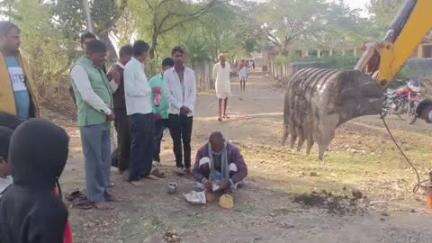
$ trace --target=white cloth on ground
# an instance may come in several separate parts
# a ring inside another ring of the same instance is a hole
[[[196,192],[198,191],[191,191],[191,192],[183,194],[184,198],[185,196],[186,201],[192,204],[206,204],[206,196],[204,191]]]

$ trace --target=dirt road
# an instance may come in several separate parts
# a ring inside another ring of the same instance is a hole
[[[194,152],[204,142],[211,131],[220,130],[234,143],[242,149],[250,171],[246,186],[235,195],[235,206],[233,210],[220,209],[217,204],[204,206],[190,206],[183,199],[182,194],[192,189],[193,181],[173,175],[171,171],[174,165],[170,138],[166,133],[162,158],[164,170],[168,173],[168,178],[157,181],[147,181],[145,186],[137,188],[128,184],[113,170],[112,179],[115,184],[113,191],[120,201],[114,203],[115,209],[108,211],[93,210],[85,211],[70,209],[70,219],[73,226],[76,242],[165,242],[164,235],[168,232],[173,232],[181,238],[181,242],[431,242],[432,236],[430,229],[432,222],[431,212],[424,209],[424,197],[410,193],[414,180],[412,172],[405,166],[376,118],[368,117],[346,124],[339,130],[322,167],[316,159],[316,150],[310,157],[279,145],[282,128],[283,91],[268,78],[256,73],[248,84],[246,94],[240,94],[237,81],[233,83],[233,97],[230,101],[230,120],[222,123],[217,122],[217,100],[212,93],[200,93],[197,103],[197,112],[194,124],[193,143]],[[432,156],[430,152],[431,131],[424,123],[412,128],[395,119],[390,123],[423,176],[430,167]],[[70,160],[62,179],[65,192],[84,187],[83,159],[77,129],[66,122],[58,121],[66,127],[72,139]],[[328,197],[308,207],[293,201],[301,195],[310,196],[312,191],[320,192],[325,189]],[[179,183],[179,194],[168,195],[165,188],[169,181]],[[349,204],[334,205],[332,195],[347,195]],[[350,199],[352,190],[361,190],[361,200]]]

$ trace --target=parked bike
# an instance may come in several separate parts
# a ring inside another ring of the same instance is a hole
[[[422,99],[421,97],[420,90],[419,86],[409,85],[403,87],[396,90],[387,90],[385,102],[383,108],[382,116],[396,115],[403,120],[402,116],[406,116],[410,120],[410,124],[412,124],[416,121],[416,117],[415,112],[418,105]]]

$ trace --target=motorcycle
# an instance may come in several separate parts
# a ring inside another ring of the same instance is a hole
[[[385,96],[385,102],[383,107],[382,116],[385,117],[392,114],[397,116],[403,120],[402,115],[406,115],[410,120],[410,124],[413,124],[416,120],[416,116],[415,112],[418,105],[422,99],[419,91],[412,89],[408,87],[404,87],[397,90],[388,90]]]

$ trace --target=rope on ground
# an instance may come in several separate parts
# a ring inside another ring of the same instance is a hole
[[[384,116],[381,116],[381,118],[385,127],[393,142],[396,146],[398,149],[400,153],[404,158],[408,165],[412,168],[416,175],[417,181],[417,182],[413,189],[413,193],[416,193],[424,182],[427,182],[428,180],[421,181],[419,173],[417,169],[405,153],[394,136],[389,127],[386,121]]]

